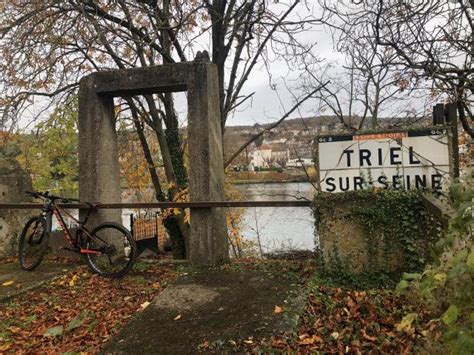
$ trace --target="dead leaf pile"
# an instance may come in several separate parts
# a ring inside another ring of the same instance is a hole
[[[24,293],[19,297],[0,305],[0,352],[48,353],[79,352],[97,352],[110,337],[114,334],[135,314],[143,310],[168,282],[175,278],[176,274],[172,266],[153,264],[144,272],[132,271],[124,278],[120,280],[107,279],[91,273],[84,267],[80,267],[40,288]]]
[[[236,349],[252,353],[266,352],[277,353],[345,353],[358,354],[370,352],[383,353],[411,353],[419,351],[428,338],[427,333],[436,338],[438,333],[436,325],[427,323],[429,317],[425,314],[414,313],[406,299],[397,296],[392,292],[384,290],[356,291],[321,285],[309,295],[305,312],[301,319],[297,335],[291,334],[274,336],[270,339],[254,339],[253,343],[239,341]]]
[[[305,312],[296,339],[281,337],[277,337],[271,340],[269,346],[274,349],[303,352],[312,352],[363,353],[369,351],[373,351],[385,353],[410,353],[416,350],[424,341],[427,332],[422,328],[426,326],[422,321],[428,318],[422,314],[408,313],[406,300],[395,295],[391,292],[383,290],[357,291],[320,285],[310,294]],[[421,322],[416,325],[417,318]]]

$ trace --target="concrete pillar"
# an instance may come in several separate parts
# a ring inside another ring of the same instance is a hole
[[[0,137],[0,201],[3,203],[11,203],[32,202],[30,197],[25,194],[25,191],[32,191],[32,185],[30,177],[21,167],[15,157],[19,154],[19,149],[12,144],[2,141],[2,137]],[[39,210],[14,210],[0,209],[0,257],[16,255],[18,248],[18,242],[19,236],[25,224],[30,217],[39,213]]]
[[[96,93],[95,75],[93,74],[82,79],[80,83],[79,98],[79,194],[81,201],[108,203],[116,203],[121,201],[120,176],[120,169],[118,155],[117,136],[115,126],[115,118],[112,96],[100,95]],[[121,211],[100,209],[93,212],[90,221],[87,226],[92,227],[100,223],[107,221],[121,222]],[[86,211],[80,211],[80,217],[84,218]]]
[[[188,86],[188,134],[190,158],[189,175],[189,187],[190,201],[224,201],[224,177],[222,143],[219,103],[219,93],[216,67],[212,64],[200,63],[193,66],[193,79]],[[227,235],[226,216],[223,208],[191,209],[191,219],[189,249],[189,257],[192,263],[196,264],[215,265],[227,261],[229,257],[229,249]]]

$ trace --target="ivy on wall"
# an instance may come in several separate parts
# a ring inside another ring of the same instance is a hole
[[[430,218],[425,209],[422,203],[422,193],[418,190],[408,191],[388,190],[384,190],[369,197],[369,202],[364,208],[353,208],[353,214],[358,217],[360,223],[363,225],[369,239],[376,238],[383,234],[385,243],[384,247],[388,250],[396,245],[401,247],[405,262],[406,271],[419,271],[427,261],[428,254],[425,246],[437,239],[439,229],[437,223]],[[373,244],[370,240],[368,244],[370,248]]]
[[[343,284],[357,285],[376,286],[382,283],[392,283],[400,277],[402,272],[415,272],[420,271],[429,259],[429,245],[437,240],[441,232],[441,227],[426,211],[422,203],[422,191],[404,191],[387,189],[389,190],[363,190],[334,194],[317,194],[312,204],[318,230],[326,222],[321,219],[328,219],[341,220],[341,216],[333,215],[340,212],[336,206],[347,206],[347,215],[344,219],[344,223],[357,224],[362,227],[365,246],[367,248],[368,262],[363,273],[354,274],[348,260],[344,260],[340,249],[337,245],[328,254],[332,257],[324,259],[323,268],[325,274]],[[403,263],[402,267],[394,270],[393,266],[389,265],[388,256],[398,252]],[[382,258],[375,258],[374,255],[382,255]]]

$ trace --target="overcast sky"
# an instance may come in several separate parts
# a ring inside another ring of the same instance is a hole
[[[228,117],[227,126],[244,125],[252,125],[256,123],[266,123],[278,120],[287,111],[294,105],[294,98],[292,94],[297,94],[297,89],[299,82],[297,82],[298,72],[289,71],[287,63],[275,61],[270,64],[269,68],[272,74],[273,91],[270,86],[267,71],[261,60],[253,70],[241,93],[243,96],[254,92],[253,98]],[[316,43],[314,50],[325,65],[329,63],[334,66],[332,73],[337,74],[341,72],[344,61],[343,55],[334,51],[331,34],[328,29],[322,26],[314,26],[300,34],[298,38],[305,43]],[[321,114],[317,109],[319,103],[314,100],[308,100],[299,110],[294,112],[290,118],[314,116]],[[185,124],[187,106],[184,94],[177,94],[176,108],[183,124]],[[207,33],[193,43],[193,50],[209,50],[210,33]],[[291,20],[296,20],[298,15],[302,17],[311,12],[315,17],[320,16],[320,10],[315,1],[310,3],[312,7],[289,18]],[[288,9],[283,0],[281,2],[270,6],[282,13]],[[31,108],[37,113],[41,109],[41,105],[35,105]],[[27,118],[22,125],[24,128]],[[290,86],[290,93],[286,86]]]
[[[284,80],[288,86],[293,87],[298,86],[297,77],[299,73],[290,72],[286,63],[281,61],[272,62],[269,67],[272,75],[272,81],[275,91],[270,88],[267,71],[263,63],[260,61],[254,68],[241,93],[243,96],[254,92],[252,100],[242,106],[228,118],[227,125],[252,125],[256,123],[266,123],[277,120],[289,109],[294,105],[294,99],[285,86]],[[331,37],[329,31],[321,26],[313,27],[298,35],[298,39],[306,44],[317,43],[315,50],[320,58],[334,63],[338,58],[342,59],[341,55],[333,51]],[[302,6],[298,5],[299,12],[287,19],[289,20],[297,20],[310,14],[318,16],[320,11],[317,7],[316,1],[306,11]],[[21,126],[25,127],[33,117],[42,110],[41,102],[45,99],[35,98],[37,104],[32,106],[26,112]],[[210,32],[193,41],[193,51],[206,50],[210,52],[209,44],[211,40]],[[185,94],[179,93],[176,97],[176,108],[183,124],[186,116],[186,103]],[[316,113],[314,99],[295,112],[291,118],[302,116],[310,116]],[[277,13],[284,13],[288,8],[287,3],[292,3],[292,1],[283,0],[278,3],[270,3],[271,8]],[[27,128],[33,128],[30,122]]]
[[[256,123],[266,123],[277,120],[294,105],[294,99],[291,93],[287,89],[284,82],[290,87],[298,86],[297,77],[299,73],[292,72],[288,70],[288,65],[282,61],[271,63],[269,68],[272,75],[272,84],[276,84],[274,90],[270,87],[267,71],[262,61],[255,67],[243,89],[242,94],[247,95],[254,92],[253,99],[241,107],[228,118],[227,123],[228,126],[242,125],[252,125]],[[307,44],[312,43],[316,43],[315,50],[320,58],[328,62],[342,64],[343,56],[333,50],[331,35],[328,30],[322,26],[313,26],[307,31],[298,35],[298,39]],[[294,113],[291,118],[310,116],[317,114],[315,101],[311,100]],[[299,13],[295,16],[290,16],[288,20],[296,20],[300,17],[304,17],[311,13],[311,15],[320,16],[320,10],[317,5],[316,1],[305,12],[303,7],[299,7]],[[282,13],[286,11],[288,1],[282,1],[276,4],[271,4],[273,9]],[[204,39],[201,45],[201,50],[209,50],[206,46],[209,39]],[[182,102],[182,98],[177,100]]]
[[[294,105],[294,101],[293,97],[285,85],[284,81],[286,81],[286,85],[290,87],[298,86],[297,77],[299,73],[289,71],[286,62],[280,62],[271,63],[270,70],[272,74],[273,84],[276,84],[276,91],[270,88],[268,76],[263,64],[254,70],[251,77],[245,87],[245,93],[255,92],[252,102],[229,118],[227,124],[234,125],[265,123],[278,120],[287,111]],[[333,50],[330,32],[321,26],[314,26],[305,32],[298,35],[298,39],[307,44],[316,43],[314,50],[321,59],[328,61],[335,62],[342,59],[341,55]],[[292,117],[309,116],[316,114],[315,103],[314,99],[301,106],[300,110],[295,112]],[[315,16],[320,16],[320,9],[315,5],[308,10]],[[308,13],[301,13],[301,7],[299,16],[304,17]],[[285,7],[281,7],[280,11],[285,11]],[[297,20],[293,16],[292,20]]]

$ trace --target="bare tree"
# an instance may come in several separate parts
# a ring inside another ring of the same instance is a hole
[[[330,63],[323,67],[315,70],[314,65],[308,64],[303,84],[309,88],[319,85],[328,77],[332,78],[331,83],[317,94],[320,104],[320,111],[329,110],[343,125],[347,130],[355,130],[365,127],[374,129],[379,125],[379,121],[382,116],[392,116],[399,115],[409,107],[410,100],[417,97],[413,89],[422,90],[426,94],[425,88],[409,86],[401,77],[401,66],[394,63],[396,55],[377,42],[376,18],[375,14],[367,11],[368,2],[339,2],[320,0],[319,4],[323,11],[323,17],[327,30],[331,32],[334,49],[344,57],[344,65]]]
[[[209,0],[201,2],[192,1],[150,0],[43,0],[21,1],[12,0],[0,3],[0,73],[0,101],[2,126],[16,122],[29,106],[38,105],[38,97],[43,97],[43,107],[65,104],[70,96],[76,93],[80,78],[89,73],[114,68],[120,69],[186,61],[194,57],[195,44],[202,43],[200,48],[212,49],[211,58],[218,68],[222,127],[224,128],[229,114],[249,100],[253,93],[245,93],[245,85],[258,64],[272,56],[286,59],[289,53],[309,56],[311,46],[298,42],[297,35],[319,21],[310,13],[302,19],[298,10],[308,13],[304,1],[295,0],[288,3],[274,3],[268,0]],[[149,164],[157,199],[172,198],[188,185],[178,121],[173,94],[128,98],[123,103],[127,105]],[[146,138],[140,134],[145,123],[155,131],[160,147],[167,183],[158,180],[148,153]],[[181,245],[186,230],[182,217],[170,217],[167,228],[177,234],[177,243]]]
[[[405,1],[393,0],[385,1],[377,0],[364,7],[364,12],[375,16],[376,39],[378,44],[393,53],[395,57],[392,62],[405,68],[402,78],[407,81],[418,83],[427,80],[431,82],[434,94],[444,95],[452,102],[457,103],[459,117],[464,129],[474,138],[474,134],[472,126],[474,118],[472,111],[472,106],[474,98],[474,71],[473,67],[474,39],[473,33],[474,25],[474,0],[456,0]]]

